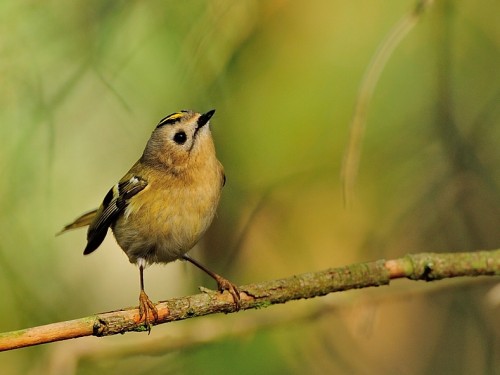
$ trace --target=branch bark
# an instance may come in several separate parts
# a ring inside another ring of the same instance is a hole
[[[241,310],[260,308],[293,300],[311,298],[345,290],[388,285],[391,279],[404,278],[415,280],[433,281],[446,278],[472,276],[500,276],[500,250],[459,253],[425,253],[410,255],[394,260],[381,260],[297,275],[282,279],[241,286]],[[134,331],[146,331],[136,308],[129,308],[94,315],[74,320],[61,322],[0,334],[0,351],[4,351],[52,342],[93,335],[99,337]],[[218,313],[233,313],[235,309],[231,295],[226,292],[222,294],[208,289],[203,289],[201,294],[161,301],[156,305],[158,312],[158,319],[155,324],[160,324]]]

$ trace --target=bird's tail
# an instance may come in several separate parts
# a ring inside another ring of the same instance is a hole
[[[65,226],[57,235],[59,235],[69,230],[75,229],[87,226],[91,224],[94,219],[97,212],[97,209],[95,209],[82,215],[75,220],[71,223]]]

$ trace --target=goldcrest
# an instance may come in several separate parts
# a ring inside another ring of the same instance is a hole
[[[228,290],[233,297],[237,310],[240,306],[240,296],[237,287],[226,279],[211,271],[191,257],[186,253],[198,242],[213,220],[225,180],[224,168],[217,159],[209,124],[215,110],[200,114],[186,109],[163,118],[155,128],[141,157],[117,184],[112,187],[106,195],[100,207],[81,216],[65,227],[62,231],[88,226],[87,241],[83,254],[90,254],[99,247],[111,228],[117,242],[129,258],[130,262],[138,265],[140,276],[139,313],[149,331],[151,325],[150,312],[156,322],[158,318],[157,309],[145,292],[143,273],[147,266],[154,263],[167,263],[180,259],[188,261],[209,274],[217,283],[220,291]]]

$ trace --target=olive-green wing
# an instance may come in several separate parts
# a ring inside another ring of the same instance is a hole
[[[128,200],[141,191],[147,186],[147,182],[143,179],[137,176],[133,176],[127,175],[117,184],[112,187],[105,197],[92,222],[89,227],[87,235],[87,245],[84,251],[85,255],[89,254],[98,248],[106,236],[108,229],[112,224],[125,210],[128,204]]]

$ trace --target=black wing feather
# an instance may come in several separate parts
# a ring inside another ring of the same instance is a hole
[[[84,255],[90,254],[99,247],[106,236],[108,229],[117,218],[121,214],[125,211],[129,199],[141,191],[147,186],[147,182],[143,179],[135,175],[128,179],[124,179],[119,183],[111,188],[107,194],[101,206],[97,212],[96,217],[89,227],[87,235],[87,245],[84,251]]]

